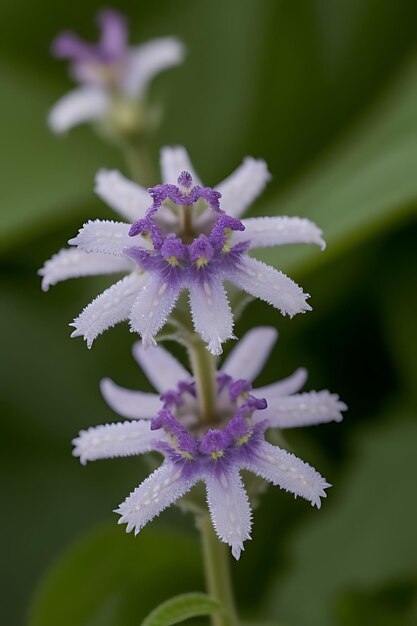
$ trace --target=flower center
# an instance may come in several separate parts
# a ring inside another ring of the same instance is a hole
[[[199,418],[195,381],[180,382],[176,390],[166,391],[161,397],[164,403],[163,408],[153,420],[151,428],[155,430],[156,440],[158,431],[163,431],[165,436],[161,441],[159,446],[162,452],[175,461],[203,463],[209,462],[216,463],[227,462],[231,455],[250,453],[256,447],[265,428],[264,422],[252,419],[256,411],[266,408],[267,404],[265,400],[256,398],[250,394],[251,386],[249,382],[241,380],[234,380],[226,374],[217,374],[216,409],[215,422],[210,425],[215,427],[207,428]]]

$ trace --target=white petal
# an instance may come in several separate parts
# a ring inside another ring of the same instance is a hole
[[[246,210],[262,192],[271,176],[264,161],[247,156],[240,167],[239,167],[227,178],[215,187],[222,195],[220,202],[221,207],[227,214],[237,218],[241,216]]]
[[[105,92],[95,87],[85,86],[71,91],[58,100],[49,113],[48,120],[48,124],[52,131],[56,133],[63,133],[75,126],[82,123],[95,121],[101,118],[106,112],[109,105],[109,101]]]
[[[220,280],[212,280],[201,285],[197,283],[190,285],[190,304],[193,322],[195,331],[201,335],[203,341],[207,343],[208,350],[214,355],[218,355],[222,353],[222,343],[228,339],[233,337],[233,318],[225,290]]]
[[[279,216],[281,217],[268,217],[250,218],[242,220],[245,230],[243,231],[235,231],[233,234],[232,243],[238,243],[244,241],[250,241],[250,248],[261,248],[281,245],[302,243],[319,245],[323,251],[325,247],[325,243],[322,237],[322,232],[314,223],[309,220],[304,218]]]
[[[177,146],[173,147],[165,147],[161,149],[160,158],[160,164],[163,184],[177,184],[177,180],[182,171],[186,171],[190,173],[193,179],[193,185],[201,185],[201,182],[193,167],[187,151],[183,146]]]
[[[108,405],[116,412],[123,417],[134,419],[151,418],[155,416],[162,407],[162,403],[158,395],[150,393],[141,392],[123,388],[114,383],[111,379],[106,378],[101,380],[100,386],[101,392]]]
[[[306,463],[302,461],[296,456],[266,442],[263,442],[257,449],[254,458],[249,461],[245,461],[243,466],[273,484],[278,486],[283,489],[292,493],[296,496],[300,496],[310,501],[312,505],[320,508],[321,503],[319,498],[327,496],[324,489],[330,486],[320,474],[316,470]]]
[[[324,390],[319,392],[313,391],[306,393],[282,397],[265,395],[269,407],[260,413],[258,418],[267,419],[271,427],[286,428],[291,428],[324,423],[334,421],[340,422],[343,418],[341,412],[347,409],[346,405],[340,401],[339,396]]]
[[[67,242],[71,245],[73,245],[86,252],[96,252],[109,255],[122,256],[124,248],[135,246],[144,246],[141,237],[130,237],[129,234],[130,225],[124,223],[98,219],[88,221],[79,231],[78,235]]]
[[[133,346],[133,354],[139,365],[155,389],[161,393],[172,389],[176,389],[178,382],[190,379],[191,375],[180,363],[175,357],[161,346],[153,346],[145,349],[141,342],[136,342]]]
[[[122,422],[102,425],[84,430],[79,433],[78,437],[73,440],[74,448],[73,455],[80,458],[81,463],[85,464],[89,461],[101,459],[138,455],[154,449],[152,442],[160,438],[160,433],[151,430],[149,421]]]
[[[197,474],[187,478],[183,477],[181,465],[166,462],[144,480],[141,485],[134,490],[115,512],[121,514],[118,524],[127,523],[126,531],[130,532],[134,527],[136,534],[150,521],[178,499],[185,495],[200,478]]]
[[[145,279],[143,275],[133,273],[116,283],[93,300],[74,321],[71,325],[76,329],[71,335],[71,337],[83,336],[86,341],[89,348],[91,348],[93,342],[101,333],[119,323],[128,319],[133,304],[136,299]]]
[[[311,306],[305,302],[309,295],[304,293],[298,285],[284,274],[258,260],[244,256],[239,263],[239,267],[228,275],[229,280],[237,286],[253,296],[261,299],[279,309],[283,315],[288,315],[291,317],[300,312],[311,311]]]
[[[167,37],[152,40],[138,47],[130,48],[125,70],[125,74],[122,87],[127,94],[131,96],[138,97],[142,95],[148,86],[149,82],[158,74],[167,69],[183,62],[185,55],[185,47],[179,40],[173,37]]]
[[[61,281],[71,278],[86,276],[116,273],[121,272],[131,272],[134,268],[134,263],[128,259],[123,257],[111,257],[97,253],[88,253],[74,248],[72,249],[62,249],[51,257],[37,273],[43,277],[42,282],[42,289],[46,291],[52,286]]]
[[[229,470],[218,475],[214,474],[204,478],[207,488],[207,500],[213,526],[220,540],[231,547],[233,556],[238,560],[243,549],[243,541],[250,539],[251,523],[251,510],[246,492],[241,478],[237,470]]]
[[[140,294],[133,306],[130,315],[130,327],[132,332],[137,332],[141,335],[144,346],[148,347],[152,345],[156,345],[155,336],[165,324],[178,298],[181,289],[180,285],[170,286],[168,282],[164,282],[159,278],[149,277]]]
[[[147,209],[152,203],[150,196],[147,190],[134,182],[128,179],[116,170],[110,170],[102,169],[97,172],[95,182],[95,193],[113,209],[130,222],[133,222],[143,217]]]
[[[258,388],[254,390],[254,394],[256,397],[269,398],[288,396],[297,392],[304,386],[308,376],[307,370],[303,368],[299,368],[290,376],[275,383]]]
[[[277,339],[278,333],[274,327],[257,327],[246,333],[242,339],[238,342],[229,355],[222,366],[221,370],[236,379],[244,379],[251,382],[258,376],[268,358],[273,347]]]

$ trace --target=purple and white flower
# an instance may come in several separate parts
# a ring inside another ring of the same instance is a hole
[[[125,271],[130,273],[98,297],[75,319],[73,336],[84,336],[89,347],[98,335],[118,322],[129,319],[132,332],[140,334],[145,345],[154,345],[156,336],[166,322],[183,290],[188,290],[190,307],[195,331],[200,334],[213,354],[221,354],[223,342],[233,337],[233,318],[224,284],[226,281],[254,297],[262,299],[280,310],[282,314],[291,316],[311,309],[301,288],[283,273],[249,256],[247,252],[252,249],[294,243],[313,243],[324,247],[321,230],[309,220],[296,217],[269,217],[240,219],[242,214],[262,191],[270,177],[265,162],[248,157],[238,169],[214,189],[202,186],[183,147],[162,149],[161,162],[163,184],[149,189],[149,193],[117,172],[102,170],[97,174],[96,189],[97,194],[131,223],[98,220],[89,221],[69,243],[77,247],[76,251],[62,251],[47,262],[42,270],[44,288],[63,279],[79,275]]]
[[[108,379],[102,380],[101,391],[109,405],[128,421],[93,427],[81,432],[73,442],[75,447],[73,453],[83,463],[99,459],[137,455],[156,450],[164,456],[164,462],[132,492],[116,511],[121,516],[118,523],[127,524],[127,532],[134,530],[136,534],[151,520],[184,495],[198,482],[203,481],[206,487],[207,501],[213,525],[220,540],[229,545],[235,558],[239,558],[245,540],[250,539],[252,512],[240,471],[248,470],[289,492],[306,499],[319,509],[321,498],[326,496],[325,489],[330,486],[318,472],[289,452],[267,442],[264,432],[271,428],[291,428],[341,420],[346,406],[337,396],[326,391],[298,393],[307,378],[306,370],[300,369],[287,378],[271,385],[252,390],[252,382],[259,373],[276,340],[277,333],[274,328],[260,327],[248,332],[227,358],[217,374],[216,409],[209,422],[201,419],[195,382],[187,370],[170,354],[159,346],[146,350],[137,342],[133,348],[134,356],[160,395],[124,389]]]
[[[87,43],[70,31],[61,33],[52,44],[52,53],[58,58],[71,60],[70,72],[73,79],[80,83],[80,87],[63,96],[52,109],[49,116],[49,125],[54,132],[61,133],[83,122],[93,122],[103,119],[109,111],[113,96],[122,94],[127,100],[136,101],[143,98],[150,83],[155,76],[166,69],[181,63],[184,58],[184,45],[174,37],[154,39],[142,45],[132,47],[128,46],[127,19],[117,11],[103,10],[97,14],[97,22],[101,32],[99,43]]]

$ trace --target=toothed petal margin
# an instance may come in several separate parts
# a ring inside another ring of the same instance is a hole
[[[249,241],[250,249],[301,243],[319,245],[323,251],[326,245],[322,237],[322,231],[311,221],[304,218],[280,216],[278,217],[266,217],[252,218],[241,220],[246,229],[242,231],[234,231],[232,239],[233,243],[238,243],[242,241]]]
[[[116,283],[93,300],[74,321],[71,325],[75,327],[71,337],[83,336],[86,341],[89,348],[91,348],[93,342],[101,333],[119,323],[128,319],[132,307],[146,279],[144,275],[133,273]]]
[[[320,508],[321,504],[320,498],[326,497],[325,488],[331,487],[320,474],[312,467],[294,455],[264,441],[256,450],[255,455],[251,460],[245,460],[242,466],[268,481],[284,490],[292,493],[296,496],[300,496],[310,501],[313,506]]]
[[[291,317],[298,313],[309,311],[311,310],[311,306],[305,302],[308,297],[297,284],[284,274],[280,272],[260,261],[249,257],[243,257],[239,262],[238,267],[228,274],[228,279],[237,286],[253,296],[263,300],[280,310],[283,315],[288,315]]]
[[[142,241],[140,237],[133,238],[129,236],[130,225],[123,223],[110,220],[98,220],[89,220],[79,231],[78,235],[67,242],[71,245],[77,246],[79,250],[117,256],[123,256],[123,250],[134,245],[143,246]]]
[[[263,160],[246,157],[241,165],[227,178],[215,188],[222,194],[221,203],[221,207],[227,214],[237,218],[241,216],[246,210],[262,192],[271,177],[266,164]]]
[[[269,406],[262,413],[262,417],[259,413],[259,419],[267,419],[270,426],[280,428],[290,428],[307,426],[325,423],[333,421],[339,422],[343,419],[342,412],[347,409],[346,403],[341,402],[337,394],[332,394],[328,390],[314,391],[285,397],[273,396],[265,396]]]
[[[151,451],[153,448],[152,441],[161,437],[151,430],[149,421],[142,420],[131,422],[123,422],[101,425],[81,431],[79,434],[72,442],[74,446],[73,455],[80,458],[80,463],[85,464],[89,461],[119,457],[124,457],[136,455]]]
[[[220,281],[211,280],[201,284],[197,283],[190,285],[190,290],[189,297],[192,316],[195,331],[201,335],[203,341],[207,343],[208,350],[214,355],[218,355],[222,353],[222,343],[228,339],[233,337],[233,318],[225,289]]]
[[[170,285],[159,278],[149,277],[140,294],[133,306],[129,316],[131,331],[137,332],[141,335],[143,343],[145,347],[156,345],[155,336],[158,332],[165,324],[179,296],[181,289],[180,285]]]
[[[134,263],[129,259],[122,257],[118,258],[96,253],[87,253],[81,250],[73,248],[69,249],[62,249],[51,257],[37,273],[42,276],[42,287],[43,291],[47,291],[49,287],[67,279],[85,276],[108,274],[122,272],[130,272],[134,267]]]
[[[187,477],[183,476],[182,467],[167,461],[144,480],[126,499],[115,512],[121,515],[118,524],[127,524],[126,533],[134,529],[136,534],[149,522],[177,500],[187,493],[200,479],[198,473]]]
[[[244,550],[243,543],[250,538],[252,512],[243,483],[238,471],[234,469],[205,477],[207,492],[207,501],[213,526],[220,540],[230,546],[235,559],[239,559],[242,550]]]

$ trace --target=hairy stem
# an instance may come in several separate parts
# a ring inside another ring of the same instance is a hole
[[[197,396],[199,403],[200,415],[203,422],[208,423],[215,421],[216,403],[216,379],[215,358],[208,351],[204,343],[198,335],[194,335],[189,342],[188,349],[191,367],[195,379],[197,390]]]
[[[229,562],[229,551],[227,545],[219,541],[213,529],[209,515],[205,513],[198,516],[197,523],[199,529],[201,533],[205,571],[206,582],[209,595],[216,599],[221,604],[222,610],[212,616],[212,626],[237,626],[239,622],[235,605],[231,580]]]

